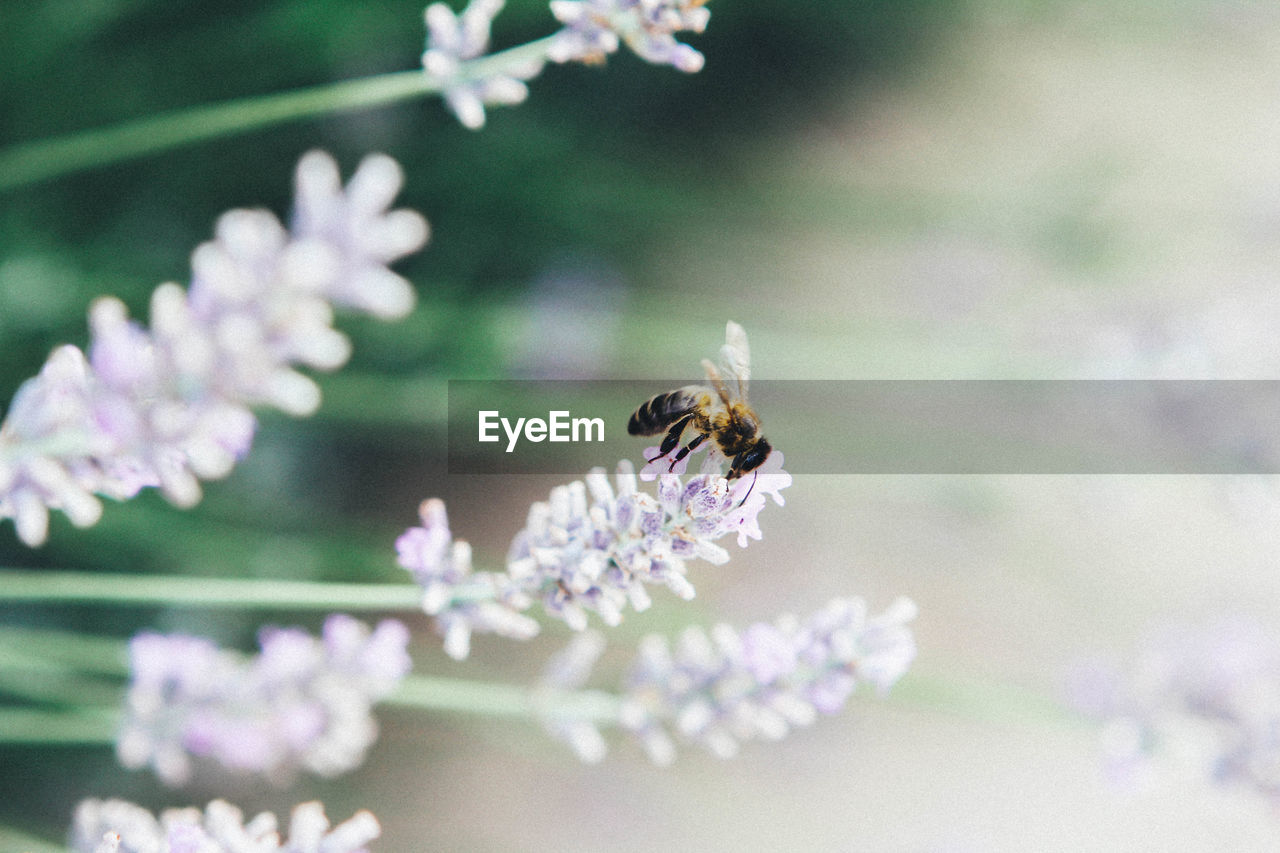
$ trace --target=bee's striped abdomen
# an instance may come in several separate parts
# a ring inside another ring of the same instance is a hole
[[[687,390],[682,388],[655,396],[640,406],[632,415],[628,424],[628,433],[632,435],[653,435],[665,431],[674,423],[694,410],[697,405],[697,398]]]

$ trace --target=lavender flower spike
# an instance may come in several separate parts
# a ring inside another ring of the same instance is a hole
[[[117,742],[117,755],[124,767],[137,768],[150,765],[167,784],[180,785],[191,779],[196,759],[209,759],[235,772],[260,774],[283,783],[299,768],[330,777],[357,767],[378,731],[370,712],[372,704],[392,692],[410,668],[407,628],[395,620],[385,620],[372,631],[350,616],[334,614],[327,619],[319,641],[299,629],[264,629],[260,635],[261,654],[247,661],[201,637],[141,633],[130,644],[132,680],[126,700],[125,717]]]
[[[150,304],[151,329],[130,319],[122,302],[110,297],[97,300],[90,309],[92,340],[87,357],[73,346],[57,348],[39,374],[20,388],[0,429],[0,518],[13,517],[21,540],[34,547],[46,539],[49,509],[62,509],[77,526],[93,525],[102,513],[97,494],[125,500],[145,487],[161,487],[172,502],[187,507],[201,499],[200,480],[224,477],[250,447],[256,423],[250,407],[265,404],[295,415],[311,414],[319,404],[319,388],[296,368],[335,369],[348,359],[351,344],[331,326],[335,305],[390,319],[410,311],[415,297],[410,284],[388,269],[389,263],[420,248],[427,238],[427,223],[414,211],[386,211],[403,181],[398,165],[386,156],[367,157],[344,189],[331,157],[312,151],[298,165],[295,219],[290,230],[265,210],[234,210],[219,219],[214,240],[198,247],[192,257],[192,281],[187,291],[172,283],[157,287]]]
[[[751,484],[747,477],[731,483],[719,475],[716,459],[710,456],[703,472],[683,482],[677,474],[660,476],[656,496],[638,490],[637,477],[629,460],[620,463],[612,485],[601,468],[591,471],[583,482],[553,489],[549,501],[531,506],[527,526],[515,537],[508,556],[507,571],[529,594],[540,596],[547,610],[579,631],[587,625],[586,612],[596,612],[607,625],[617,625],[627,604],[640,612],[651,604],[645,585],[663,584],[681,598],[691,599],[696,591],[686,578],[687,561],[698,558],[717,565],[728,561],[728,552],[715,541],[730,533],[739,534],[739,546],[745,546],[744,529],[756,529],[755,516],[765,504],[763,495],[741,503]],[[774,490],[782,488],[791,478],[782,471]],[[782,454],[775,452],[778,471],[782,463]]]
[[[711,13],[703,5],[706,0],[550,0],[551,13],[565,26],[555,37],[547,56],[554,62],[582,61],[592,63],[603,62],[607,54],[617,51],[620,40],[645,61],[655,64],[668,65],[688,73],[700,71],[705,61],[702,54],[690,46],[677,41],[674,34],[681,31],[704,32]]]
[[[478,130],[486,123],[485,105],[512,105],[521,103],[527,98],[528,90],[524,82],[542,71],[543,61],[538,59],[510,65],[499,72],[483,77],[467,76],[462,67],[463,63],[484,55],[488,52],[491,22],[504,6],[504,0],[471,0],[465,10],[457,15],[444,3],[434,3],[425,10],[425,20],[428,32],[427,48],[421,59],[427,75],[443,82],[445,102],[465,128]]]
[[[621,461],[612,484],[602,469],[593,469],[584,480],[553,489],[548,501],[532,504],[525,528],[516,535],[509,550],[506,573],[472,572],[470,546],[452,539],[442,501],[428,500],[420,508],[421,526],[408,529],[397,541],[399,561],[424,589],[423,611],[436,617],[436,629],[445,636],[445,650],[457,660],[467,656],[472,631],[491,632],[522,640],[537,634],[537,623],[522,613],[539,599],[547,612],[581,631],[594,611],[607,626],[619,624],[628,605],[640,612],[651,604],[646,585],[663,585],[687,601],[696,594],[686,575],[688,561],[698,559],[719,565],[730,558],[716,540],[736,534],[740,548],[761,536],[757,517],[769,494],[781,505],[781,491],[792,479],[781,467],[784,457],[776,450],[761,468],[762,476],[729,481],[719,475],[722,456],[708,456],[703,472],[685,481],[678,474],[662,474],[655,495],[640,491],[632,463]]]
[[[836,713],[859,683],[868,683],[883,693],[905,673],[916,653],[913,636],[906,625],[917,613],[912,601],[901,597],[880,616],[868,617],[863,599],[835,599],[804,622],[785,616],[770,624],[758,623],[741,632],[719,624],[709,634],[698,628],[686,629],[672,650],[663,636],[646,636],[624,684],[624,703],[620,723],[638,737],[653,762],[668,765],[675,757],[673,736],[702,746],[721,757],[733,757],[743,740],[781,738],[792,728],[811,724],[819,713]]]
[[[87,799],[76,807],[69,843],[74,853],[178,853],[182,851],[205,853],[368,853],[368,844],[382,834],[379,822],[369,811],[360,811],[337,827],[332,828],[320,802],[304,803],[293,808],[286,838],[281,839],[276,817],[265,811],[245,823],[241,810],[222,800],[214,800],[202,811],[196,808],[167,809],[157,817],[143,807],[118,799]]]

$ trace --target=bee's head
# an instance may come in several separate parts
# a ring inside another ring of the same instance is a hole
[[[728,479],[733,479],[757,468],[763,464],[772,450],[770,443],[765,438],[761,437],[748,449],[736,455],[732,461],[728,475]]]

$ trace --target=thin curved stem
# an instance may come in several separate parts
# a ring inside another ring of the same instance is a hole
[[[199,142],[239,134],[292,121],[351,110],[374,107],[442,92],[442,82],[417,69],[186,108],[115,125],[16,145],[0,150],[0,191]],[[450,83],[481,79],[505,68],[544,58],[551,36],[461,63],[458,75]]]

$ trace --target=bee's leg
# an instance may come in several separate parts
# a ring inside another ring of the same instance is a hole
[[[687,445],[682,448],[672,461],[668,472],[674,471],[674,467],[709,437],[707,433],[700,433]]]
[[[685,427],[692,418],[692,415],[688,415],[674,423],[664,438],[659,448],[659,453],[647,462],[651,463],[666,456],[679,445],[681,435]]]
[[[742,475],[741,467],[743,463],[743,458],[746,453],[738,453],[730,462],[729,470],[726,475],[726,479],[733,480]]]

